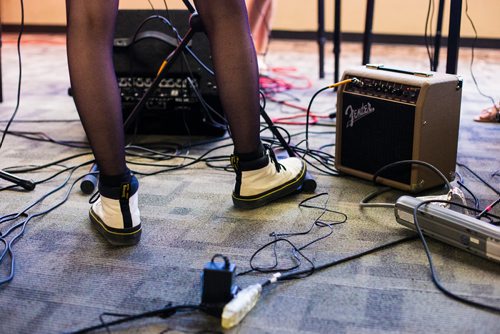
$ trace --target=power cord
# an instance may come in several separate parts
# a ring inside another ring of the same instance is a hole
[[[427,200],[422,202],[413,209],[413,220],[419,237],[421,241],[428,260],[431,274],[431,278],[436,287],[447,296],[453,299],[464,303],[473,306],[496,312],[500,312],[500,308],[490,305],[488,305],[474,301],[458,295],[445,288],[439,280],[436,270],[433,263],[431,254],[422,231],[418,222],[418,209],[424,205],[432,203],[444,203],[444,204],[457,206],[475,211],[480,211],[463,204],[445,200]],[[386,165],[378,170],[373,177],[373,181],[376,182],[377,177],[384,171],[393,167],[405,164],[415,164],[422,165],[430,169],[438,175],[445,183],[449,191],[453,189],[449,181],[436,167],[429,163],[417,160],[405,160]],[[360,203],[360,207],[394,207],[394,204],[390,203],[366,203],[376,196],[391,189],[392,188],[384,188],[368,195]],[[496,218],[499,218],[488,213],[500,200],[499,198],[488,206],[475,217],[478,219],[485,215],[489,215]]]
[[[28,213],[29,210],[40,204],[45,200],[62,189],[68,184],[73,173],[79,168],[88,164],[90,162],[86,162],[71,168],[68,175],[60,185],[46,193],[36,200],[27,205],[25,208],[18,212],[0,216],[0,225],[12,222],[11,226],[0,232],[0,241],[5,246],[0,256],[0,266],[8,259],[10,259],[10,263],[8,275],[4,278],[0,278],[0,286],[11,281],[15,274],[15,254],[13,250],[13,245],[24,235],[28,223],[33,219],[44,215],[54,210],[66,202],[68,199],[72,189],[78,180],[84,177],[83,175],[75,180],[70,186],[68,190],[64,195],[63,198],[47,208],[41,211],[33,213]],[[7,237],[12,234],[13,234],[12,238],[7,241]],[[15,222],[20,218],[21,222]],[[18,230],[17,234],[13,233]]]
[[[500,190],[497,189],[477,173],[471,169],[471,168],[464,164],[459,162],[457,162],[457,164],[458,166],[463,168],[470,172],[473,175],[479,180],[486,186],[492,190],[495,194],[500,195]]]
[[[22,64],[21,45],[21,41],[24,30],[24,1],[20,0],[21,12],[21,25],[17,40],[18,67],[19,69],[18,79],[17,92],[16,105],[14,111],[9,120],[3,132],[2,136],[0,140],[0,150],[3,145],[3,143],[10,127],[18,112],[20,105],[21,86],[22,78]]]
[[[319,209],[322,211],[306,231],[296,232],[273,232],[268,235],[274,239],[262,246],[252,254],[249,263],[251,269],[237,274],[238,277],[253,272],[265,273],[282,272],[286,272],[298,269],[301,265],[301,258],[305,259],[310,264],[309,275],[313,273],[315,269],[314,262],[310,259],[302,252],[308,247],[322,240],[327,238],[333,234],[333,226],[346,223],[347,219],[347,215],[341,212],[327,208],[328,193],[321,193],[302,200],[299,204],[299,208],[306,208]],[[278,267],[277,245],[280,243],[287,243],[292,249],[291,255],[292,261],[296,263],[289,267]],[[327,233],[308,242],[301,246],[297,246],[287,238],[297,236],[302,236],[310,234],[315,227],[321,229],[326,227],[330,230]],[[254,262],[257,256],[271,246],[273,247],[273,252],[274,262],[271,266],[263,267],[256,266]],[[339,216],[340,219],[327,222],[322,219],[326,213],[332,213]],[[322,206],[307,204],[312,200],[326,196],[327,198]]]
[[[197,305],[195,304],[191,305],[187,305],[167,306],[163,308],[134,315],[126,316],[120,319],[113,321],[104,323],[101,317],[101,324],[84,328],[82,329],[70,332],[67,332],[67,334],[80,334],[87,333],[95,331],[117,325],[142,319],[156,317],[167,318],[171,316],[180,311],[207,311],[206,308],[201,305]]]
[[[474,23],[469,13],[469,7],[468,0],[466,0],[465,3],[465,13],[468,20],[469,21],[474,32],[474,37],[471,49],[470,73],[470,74],[477,90],[480,95],[489,99],[494,107],[497,111],[498,112],[500,112],[493,97],[489,95],[483,93],[479,86],[479,85],[473,71],[473,67],[475,52],[474,54],[476,43],[478,38],[478,34]]]
[[[401,238],[349,256],[320,265],[313,266],[315,270],[307,269],[283,274],[279,272],[274,273],[271,278],[259,284],[254,284],[245,288],[236,295],[224,308],[222,315],[222,327],[228,329],[237,325],[251,310],[256,304],[263,288],[275,283],[288,280],[303,278],[308,276],[315,272],[329,268],[339,264],[347,262],[373,253],[382,250],[410,241],[416,240],[417,236],[413,235],[407,237]]]
[[[242,290],[228,303],[224,307],[221,317],[221,323],[223,328],[228,329],[238,324],[255,305],[263,288],[277,282],[307,277],[315,271],[323,270],[362,257],[400,244],[406,242],[415,240],[417,236],[413,235],[392,241],[358,253],[320,265],[315,266],[314,271],[308,269],[282,274],[278,272],[274,273],[272,277],[261,284],[254,284]],[[103,329],[109,330],[109,327],[146,318],[157,317],[167,318],[180,311],[200,311],[207,314],[212,315],[214,311],[201,304],[167,306],[156,310],[145,312],[134,315],[110,314],[110,315],[123,317],[120,319],[105,323],[103,319],[103,314],[99,317],[101,322],[100,324],[69,332],[67,334],[78,334],[87,333]]]
[[[425,205],[432,203],[444,203],[456,205],[458,204],[449,201],[435,200],[430,200],[428,201],[423,201],[414,207],[413,214],[414,224],[425,251],[429,264],[431,275],[432,280],[436,287],[441,291],[448,297],[460,302],[476,307],[495,312],[500,312],[500,308],[496,306],[480,303],[464,297],[458,295],[445,288],[440,281],[433,263],[432,256],[422,231],[418,222],[418,212],[419,208]],[[474,210],[474,208],[467,208],[471,210]],[[458,205],[464,207],[466,206]]]
[[[428,5],[426,18],[425,25],[424,37],[426,49],[430,65],[430,69],[431,71],[435,71],[436,70],[434,62],[434,50],[433,50],[431,45],[432,41],[432,32],[431,34],[434,11],[434,0],[429,0]]]
[[[382,167],[375,172],[372,179],[374,184],[377,184],[377,178],[385,171],[389,169],[403,165],[414,164],[423,166],[430,169],[440,177],[447,186],[449,192],[451,192],[453,188],[448,180],[441,171],[431,164],[424,161],[416,160],[403,160],[388,164]],[[368,207],[382,207],[393,208],[395,203],[369,203],[369,201],[381,194],[393,189],[389,187],[385,187],[369,194],[361,200],[359,204],[361,208]]]
[[[357,84],[361,84],[360,80],[356,78],[350,78],[327,86],[320,89],[315,92],[310,100],[306,113],[306,130],[305,134],[306,152],[309,151],[309,118],[311,107],[315,98],[321,93],[326,90],[330,89],[334,89],[340,86],[348,84],[352,82],[352,83]]]

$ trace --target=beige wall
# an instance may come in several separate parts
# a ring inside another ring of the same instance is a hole
[[[377,33],[411,35],[423,35],[428,4],[428,0],[376,0],[373,31]],[[315,31],[317,27],[317,0],[276,0],[276,11],[272,26],[278,30],[301,31]],[[500,11],[500,0],[469,0],[469,13],[474,22],[480,38],[500,38],[500,21],[497,16]],[[24,0],[26,24],[53,25],[65,25],[65,9],[64,0]],[[364,20],[366,4],[366,0],[343,0],[342,5],[342,32],[362,32],[364,28]],[[15,24],[20,22],[20,9],[19,0],[0,0],[2,23],[7,24]],[[121,0],[119,8],[149,8],[148,0]],[[326,31],[333,31],[333,0],[326,0]],[[471,26],[465,15],[463,14],[461,31],[463,37],[472,37],[473,33]],[[185,8],[180,0],[166,0],[171,9]],[[447,27],[449,0],[447,0],[442,34],[446,35]],[[156,8],[163,8],[163,0],[151,0]],[[438,1],[434,1],[436,5],[436,12]],[[463,7],[465,13],[465,1]]]
[[[373,29],[374,33],[410,35],[423,35],[429,0],[376,0],[375,5]],[[282,30],[308,31],[317,29],[317,0],[277,0],[277,9],[273,24],[273,29]],[[500,11],[500,0],[469,0],[469,13],[476,27],[480,38],[500,38],[500,21],[497,16]],[[341,27],[342,32],[363,32],[366,7],[366,0],[342,0]],[[333,31],[333,19],[334,13],[333,0],[325,0],[325,23],[327,31]],[[471,26],[465,15],[465,1],[463,1],[463,12],[461,28],[462,36],[467,37],[474,36]],[[448,30],[449,8],[450,0],[446,0],[442,34],[446,35]],[[435,2],[434,31],[437,13],[438,1]]]

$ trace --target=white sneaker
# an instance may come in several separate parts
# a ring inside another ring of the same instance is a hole
[[[107,241],[113,245],[122,246],[134,245],[138,243],[140,239],[142,230],[140,220],[140,212],[138,206],[138,189],[139,183],[135,176],[131,175],[130,181],[122,184],[118,187],[107,187],[103,186],[99,182],[99,191],[100,195],[96,202],[92,204],[89,214],[92,225],[102,234]]]
[[[266,146],[266,150],[264,154],[261,158],[247,162],[240,161],[237,155],[231,155],[231,163],[236,173],[236,182],[232,197],[234,205],[238,208],[251,209],[259,207],[290,194],[300,189],[303,183],[306,173],[306,165],[301,159],[293,157],[281,160],[277,160],[272,149]]]

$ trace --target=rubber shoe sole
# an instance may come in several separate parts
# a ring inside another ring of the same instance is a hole
[[[234,206],[239,209],[254,209],[265,205],[271,202],[291,194],[300,189],[305,178],[306,172],[306,166],[303,162],[302,168],[299,174],[293,179],[275,188],[269,190],[263,193],[251,196],[238,196],[233,192],[232,198]]]
[[[94,228],[111,244],[115,246],[132,246],[137,244],[140,240],[142,232],[142,228],[141,225],[136,226],[131,228],[123,229],[118,229],[107,226],[95,212],[90,208],[89,214],[90,220]]]

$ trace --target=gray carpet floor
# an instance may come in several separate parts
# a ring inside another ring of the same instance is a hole
[[[111,248],[91,227],[88,219],[89,197],[76,188],[71,191],[67,202],[48,214],[30,220],[23,235],[13,246],[15,275],[12,281],[0,287],[0,333],[51,333],[72,331],[99,323],[99,316],[104,313],[134,314],[160,308],[168,304],[196,304],[200,302],[202,268],[217,253],[226,255],[237,267],[237,272],[249,270],[252,253],[271,240],[270,233],[307,231],[322,210],[301,208],[297,204],[313,194],[300,193],[251,212],[233,209],[231,198],[234,177],[231,173],[199,163],[188,168],[140,178],[140,205],[144,230],[141,242],[137,247]],[[420,242],[415,240],[318,272],[307,278],[276,284],[265,290],[258,304],[238,326],[224,332],[218,319],[201,313],[178,313],[167,319],[153,318],[111,328],[116,333],[437,333],[500,333],[500,318],[498,314],[459,303],[445,296],[432,283],[427,259]],[[17,120],[48,120],[44,123],[15,122],[10,131],[40,133],[58,141],[85,141],[85,136],[72,101],[67,92],[69,84],[63,35],[26,35],[22,46],[23,62],[22,96]],[[304,249],[304,254],[317,264],[339,259],[412,234],[396,223],[392,208],[359,208],[359,200],[377,188],[370,182],[352,177],[331,177],[309,167],[318,184],[315,194],[329,194],[313,200],[316,205],[346,213],[347,223],[333,226],[333,235]],[[461,49],[458,72],[464,77],[464,85],[457,161],[465,164],[495,187],[500,189],[500,176],[494,174],[500,167],[500,124],[475,123],[471,119],[490,103],[476,91],[470,72],[470,49]],[[461,296],[500,307],[500,268],[498,264],[430,239],[429,245],[439,277],[447,288]],[[316,90],[332,82],[332,54],[326,56],[326,79],[318,79],[317,47],[313,42],[273,41],[266,61],[270,67],[294,67],[292,74],[310,79],[312,87],[303,89],[304,81],[281,76],[298,87],[288,92],[305,106]],[[0,152],[0,168],[46,164],[88,150],[8,135]],[[421,46],[374,45],[371,62],[425,70],[429,67],[425,48]],[[0,120],[6,121],[15,108],[18,70],[14,35],[5,35],[2,53],[4,101],[0,106]],[[481,90],[499,100],[500,50],[476,50],[473,69]],[[0,191],[0,215],[15,213],[62,183],[68,174],[62,174],[29,192],[14,190]],[[333,153],[334,129],[332,120],[325,120],[326,126],[311,126],[311,147]],[[498,196],[467,170],[457,167],[467,186],[476,194],[483,208]],[[361,45],[343,43],[341,69],[360,64]],[[45,170],[21,175],[39,181],[64,167],[91,160],[91,155],[86,155]],[[326,114],[335,111],[336,94],[324,92],[314,104],[314,112]],[[237,278],[236,283],[242,287],[265,281],[271,274],[250,273]],[[43,211],[63,198],[68,187],[29,210],[33,214]],[[314,228],[310,234],[289,238],[300,247],[326,233],[324,229]],[[292,265],[290,248],[281,243],[276,249],[281,267]],[[189,144],[199,142],[201,138],[161,137],[139,139]],[[222,143],[205,143],[180,152],[195,157]],[[267,110],[274,118],[298,111],[268,102]],[[269,249],[256,259],[256,264],[267,267],[273,263],[273,252]],[[0,278],[9,275],[10,260],[5,259],[0,268]],[[403,192],[394,190],[380,200],[394,201]],[[228,147],[213,152],[213,156],[228,156],[233,148]],[[335,213],[328,213],[321,218],[327,222],[339,219]],[[285,126],[292,133],[303,132],[304,126]],[[154,172],[157,168],[134,165],[133,169]],[[88,166],[77,170],[71,180],[86,173]],[[185,159],[176,157],[167,164],[186,163]],[[3,223],[0,229],[4,235],[11,223]],[[9,182],[0,179],[0,188],[8,186]],[[308,269],[308,263],[302,259],[301,269]],[[500,215],[500,206],[492,211]],[[440,70],[444,71],[444,54]],[[299,134],[293,141],[304,139]]]

